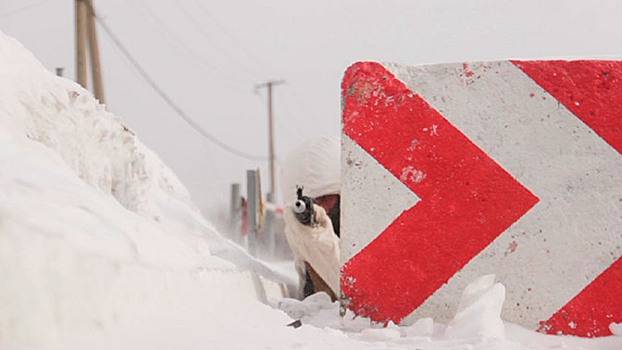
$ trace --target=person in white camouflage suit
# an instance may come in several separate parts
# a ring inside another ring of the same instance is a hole
[[[282,188],[287,207],[284,213],[285,229],[286,238],[294,254],[296,269],[300,278],[299,298],[303,298],[318,292],[326,292],[334,301],[339,293],[339,270],[340,266],[339,247],[340,182],[340,143],[338,139],[325,137],[305,142],[289,154],[284,163],[282,177]],[[296,200],[296,192],[297,186],[302,186],[304,190],[304,195],[313,198],[315,213],[315,225],[304,225],[295,217],[292,207]]]

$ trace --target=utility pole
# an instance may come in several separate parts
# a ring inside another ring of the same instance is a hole
[[[76,61],[76,77],[79,84],[86,89],[88,89],[87,70],[87,56],[86,45],[87,35],[86,37],[87,29],[86,23],[87,17],[87,12],[86,3],[81,0],[75,0],[75,17]]]
[[[96,16],[94,9],[92,0],[83,0],[87,2],[88,12],[88,34],[91,65],[91,70],[93,81],[93,86],[94,94],[101,104],[105,104],[104,90],[102,77],[100,55],[97,37],[96,26],[95,20]]]
[[[264,83],[258,84],[256,85],[256,89],[267,88],[268,110],[268,139],[270,180],[270,192],[268,193],[269,197],[273,202],[276,201],[275,172],[275,163],[274,140],[274,130],[273,107],[273,86],[284,84],[286,82],[283,80],[271,80]]]
[[[86,89],[88,89],[87,52],[90,59],[91,74],[93,81],[93,93],[100,103],[105,104],[104,92],[99,49],[98,45],[95,20],[96,18],[92,0],[75,0],[76,58],[76,74],[77,82]]]

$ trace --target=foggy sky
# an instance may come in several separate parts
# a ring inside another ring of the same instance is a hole
[[[283,158],[289,150],[306,138],[324,135],[339,136],[340,97],[339,84],[344,70],[355,61],[368,60],[415,64],[515,58],[592,57],[622,57],[622,1],[359,1],[303,1],[272,0],[250,1],[152,0],[94,0],[99,14],[165,91],[190,115],[207,130],[233,146],[252,154],[267,155],[267,132],[265,92],[254,93],[254,85],[266,79],[285,79],[287,84],[275,88],[276,138],[277,157]],[[109,110],[123,117],[145,143],[160,155],[188,187],[196,203],[211,217],[228,204],[229,182],[243,182],[246,169],[260,166],[265,186],[267,178],[267,164],[250,161],[231,155],[203,139],[172,111],[139,76],[99,28],[105,86]],[[73,0],[1,0],[0,5],[0,30],[18,39],[50,69],[65,67],[65,77],[74,78]]]

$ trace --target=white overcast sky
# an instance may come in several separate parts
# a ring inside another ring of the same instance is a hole
[[[290,149],[307,138],[323,135],[339,136],[340,98],[339,87],[343,70],[357,60],[374,60],[414,64],[516,58],[591,57],[622,57],[622,0],[539,1],[470,1],[416,0],[402,1],[322,0],[306,1],[280,0],[243,1],[159,0],[93,0],[100,15],[150,74],[179,105],[207,130],[236,148],[259,155],[267,155],[266,105],[265,94],[253,93],[253,85],[267,79],[285,79],[288,83],[275,89],[275,100],[277,157],[283,158]],[[233,156],[206,141],[185,124],[151,89],[131,67],[100,28],[99,33],[107,98],[110,111],[123,117],[145,143],[157,152],[178,174],[204,212],[213,218],[219,207],[228,205],[229,182],[243,182],[246,168],[260,167],[265,181],[268,166]],[[74,77],[73,0],[0,0],[0,30],[18,39],[49,68],[66,67],[66,77]]]

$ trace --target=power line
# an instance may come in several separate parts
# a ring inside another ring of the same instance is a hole
[[[206,131],[186,114],[159,86],[151,76],[146,71],[123,44],[101,17],[95,17],[97,21],[104,31],[121,52],[128,60],[140,75],[163,100],[165,102],[190,126],[198,133],[209,141],[230,153],[245,159],[256,161],[264,161],[268,159],[267,157],[254,155],[244,152],[233,147],[220,140]]]
[[[257,76],[257,72],[253,70],[248,68],[244,63],[226,50],[215,40],[212,37],[186,8],[182,2],[176,2],[177,7],[181,10],[182,13],[190,22],[197,30],[197,32],[203,37],[217,49],[235,63],[243,70],[249,74]]]
[[[205,16],[209,18],[212,22],[220,31],[222,33],[229,38],[231,42],[235,44],[250,60],[267,66],[266,61],[254,54],[237,39],[207,8],[203,2],[199,0],[195,0],[195,5]],[[207,39],[211,41],[211,38],[192,16],[183,5],[182,3],[178,3],[181,9]],[[289,111],[286,107],[280,106],[285,109],[287,113],[299,121],[298,113],[294,114]],[[289,89],[291,94],[293,94],[298,104],[299,105],[303,105],[295,92],[291,89]],[[297,123],[293,123],[296,130],[300,135],[304,135]],[[281,125],[281,120],[277,118],[276,123]],[[248,69],[244,68],[247,72]]]
[[[41,1],[40,1],[23,6],[4,13],[0,14],[0,18],[3,18],[8,17],[13,15],[27,10],[33,8],[37,7],[44,4],[50,0],[43,0]]]
[[[229,38],[231,42],[235,43],[245,54],[251,61],[255,61],[263,66],[271,66],[271,63],[269,63],[265,60],[258,56],[254,54],[246,47],[241,42],[238,38],[231,34],[227,28],[207,9],[202,1],[195,0],[196,5],[206,16],[210,18],[217,28],[219,28],[221,32]]]
[[[143,79],[142,75],[141,74],[136,67],[132,64],[130,62],[126,55],[120,50],[120,48],[115,45],[112,45],[112,47],[122,58],[123,63],[128,67],[128,69],[134,73],[138,78]],[[218,167],[214,167],[213,172],[216,177],[222,181],[225,179],[222,174]],[[212,182],[208,182],[212,187],[214,186]],[[211,159],[211,155],[208,154],[207,157]]]
[[[225,71],[222,67],[218,66],[213,63],[208,61],[204,56],[187,44],[185,42],[180,36],[176,34],[174,30],[160,17],[146,4],[141,1],[129,1],[140,13],[148,16],[156,25],[157,30],[163,33],[165,38],[171,43],[178,48],[180,48],[191,58],[197,62],[204,71],[211,75],[221,73]],[[229,74],[226,79],[220,84],[238,92],[243,89],[230,83],[235,82],[242,85],[246,85],[247,82],[236,78],[235,80]]]

